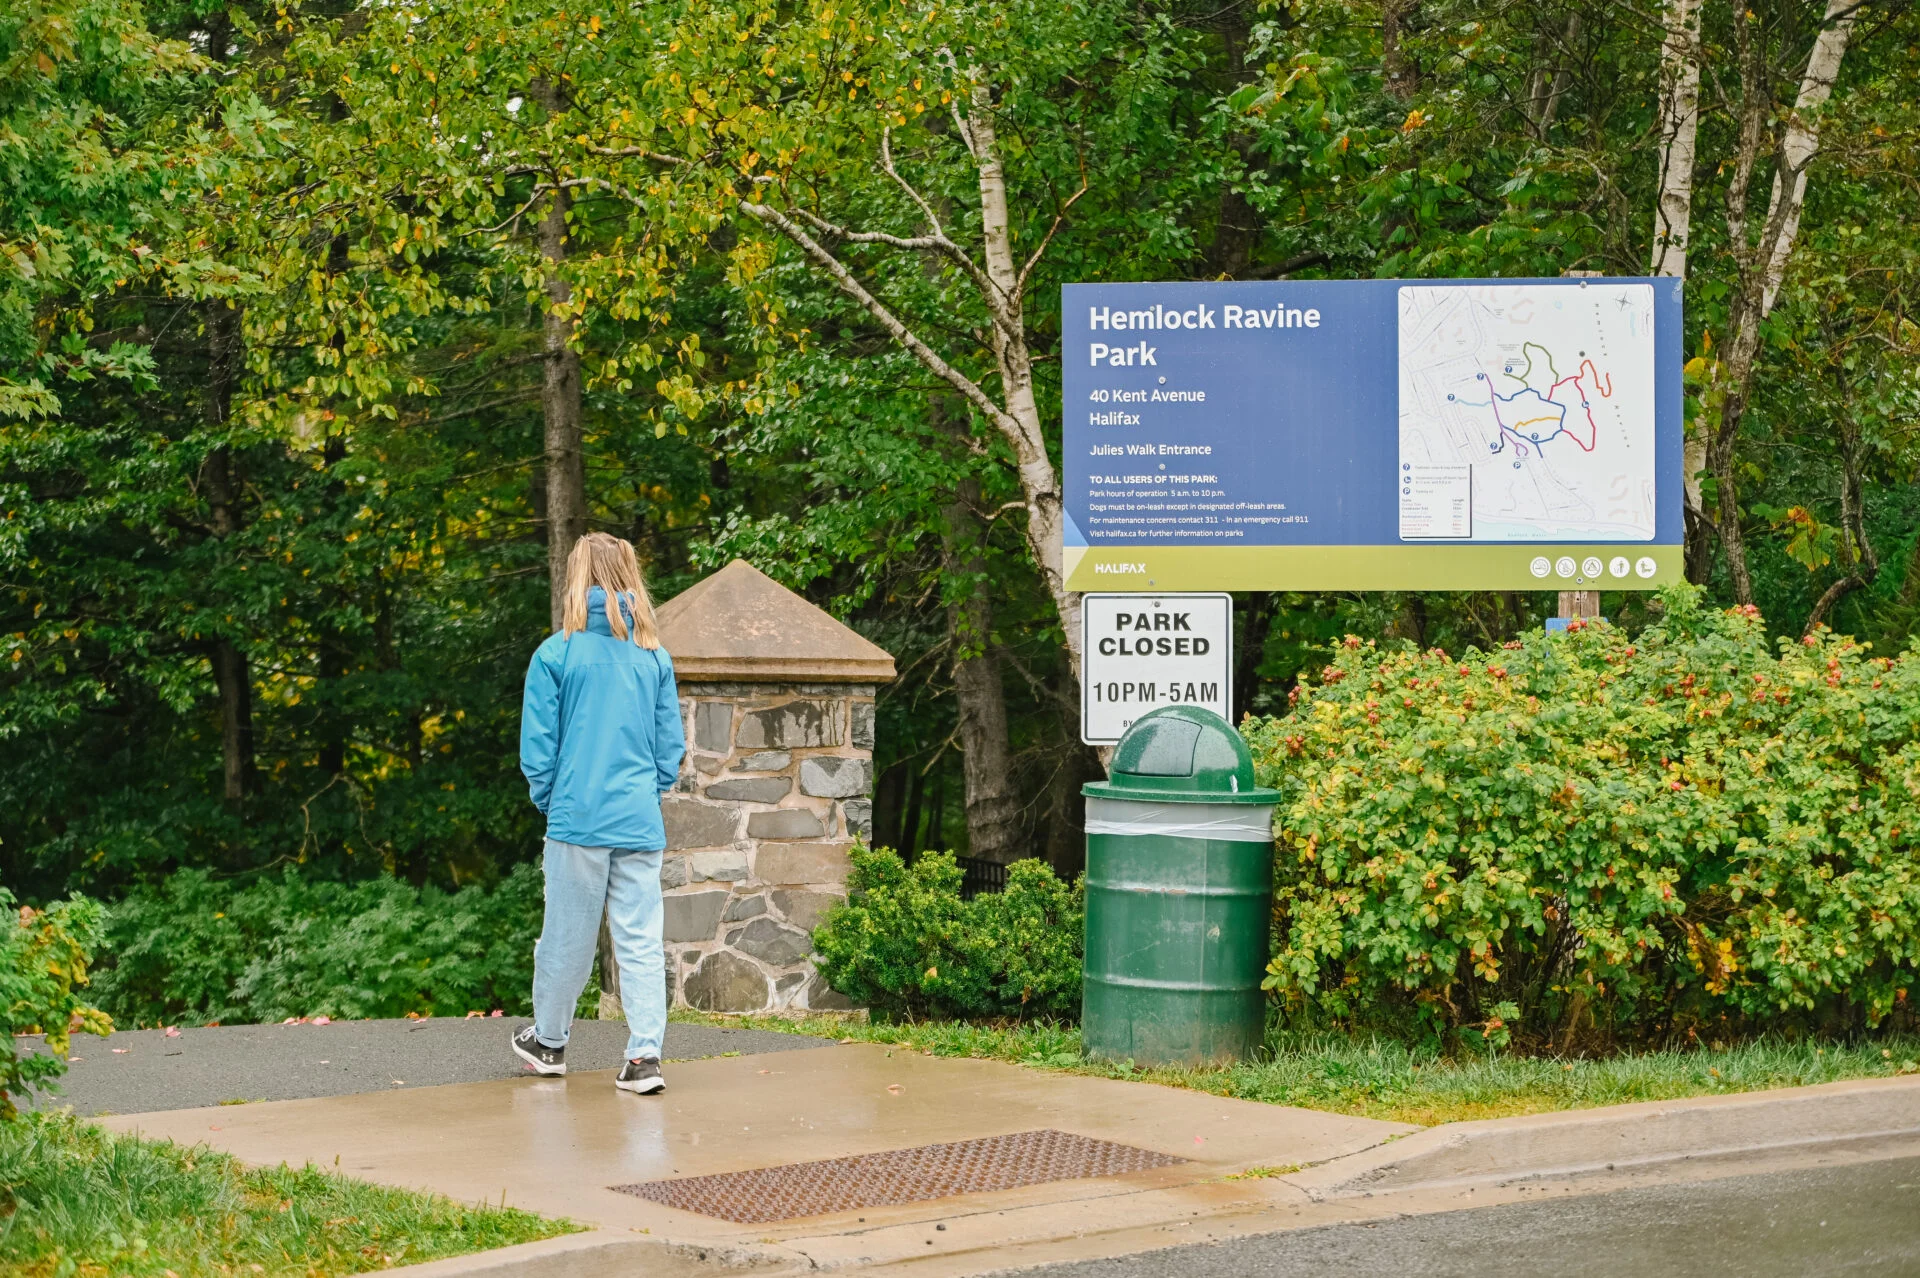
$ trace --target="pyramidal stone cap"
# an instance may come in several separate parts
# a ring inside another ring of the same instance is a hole
[[[672,657],[677,676],[681,681],[807,682],[872,684],[892,681],[897,676],[892,655],[741,559],[736,560],[655,609],[662,644]]]

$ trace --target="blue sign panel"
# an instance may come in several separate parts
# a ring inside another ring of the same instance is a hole
[[[1063,290],[1064,463],[1068,584],[1075,589],[1647,589],[1682,577],[1682,336],[1678,280],[1590,278],[1538,280],[1357,281],[1067,285]]]

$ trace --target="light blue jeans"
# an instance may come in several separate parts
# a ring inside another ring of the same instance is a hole
[[[627,1059],[660,1058],[667,1014],[664,978],[661,852],[588,847],[547,839],[544,851],[545,903],[542,933],[535,947],[533,1003],[536,1036],[545,1046],[565,1047],[577,1004],[592,969],[603,910],[606,914],[619,975],[621,997],[630,1032],[626,1050]]]

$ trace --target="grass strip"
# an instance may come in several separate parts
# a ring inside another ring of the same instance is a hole
[[[516,1209],[459,1204],[440,1196],[374,1185],[315,1167],[252,1169],[219,1152],[115,1134],[64,1114],[31,1114],[0,1125],[0,1272],[25,1278],[244,1278],[247,1274],[328,1278],[481,1251],[577,1231],[579,1226]]]
[[[1386,1038],[1269,1031],[1268,1059],[1220,1068],[1148,1068],[1082,1059],[1080,1034],[1075,1026],[1039,1022],[999,1025],[956,1022],[868,1023],[857,1017],[717,1017],[675,1012],[680,1019],[886,1044],[941,1057],[988,1059],[1078,1075],[1154,1082],[1230,1097],[1424,1125],[1638,1102],[1723,1094],[1920,1073],[1920,1036],[1889,1036],[1855,1042],[1762,1040],[1725,1045],[1594,1058],[1495,1055],[1453,1057]]]

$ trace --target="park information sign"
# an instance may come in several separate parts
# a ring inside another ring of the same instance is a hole
[[[1072,590],[1648,589],[1683,578],[1681,287],[1675,279],[1589,279],[1082,284],[1063,287],[1065,562]]]
[[[1231,595],[1220,593],[1179,594],[1090,593],[1083,596],[1082,740],[1090,745],[1114,744],[1135,719],[1153,709],[1176,704],[1198,705],[1230,718],[1232,655]]]

